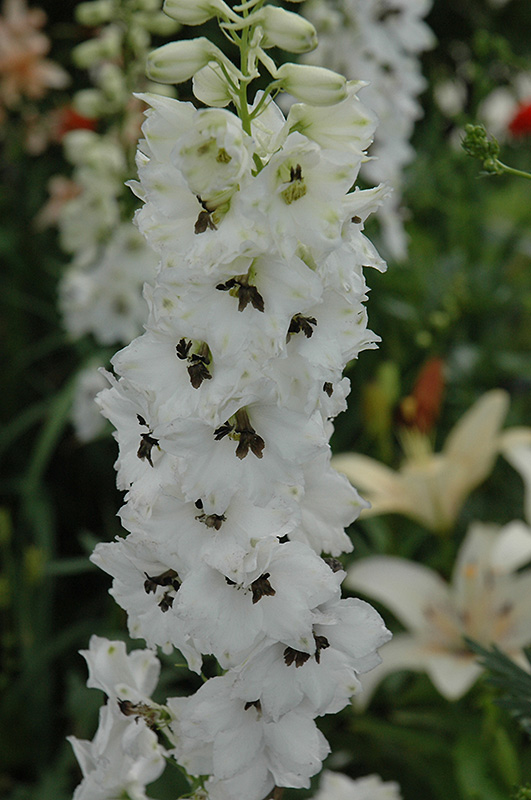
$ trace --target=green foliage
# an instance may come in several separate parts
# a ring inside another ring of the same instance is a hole
[[[487,672],[486,681],[501,691],[501,696],[494,700],[499,706],[507,710],[519,723],[524,730],[531,736],[531,673],[525,670],[495,645],[488,650],[472,640],[467,640],[468,647],[480,656],[479,661]],[[523,652],[531,670],[531,647],[526,647]]]

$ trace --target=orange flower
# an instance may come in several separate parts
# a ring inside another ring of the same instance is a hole
[[[442,359],[437,357],[432,357],[424,365],[420,371],[411,394],[401,402],[400,409],[403,423],[409,427],[415,427],[422,433],[429,433],[433,428],[439,416],[444,387],[444,380],[443,371],[444,363]]]

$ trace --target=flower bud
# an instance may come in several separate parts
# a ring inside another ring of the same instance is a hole
[[[147,74],[149,78],[161,83],[172,83],[179,84],[191,78],[194,74],[207,65],[209,61],[224,60],[222,52],[205,37],[168,43],[151,52],[147,60]]]
[[[176,33],[180,29],[181,25],[175,20],[170,18],[164,13],[161,11],[146,13],[141,19],[141,23],[146,30],[153,34],[161,36],[169,36]]]
[[[183,24],[192,26],[202,24],[215,16],[218,16],[235,21],[240,19],[223,0],[165,0],[163,7],[163,11],[169,16]]]
[[[99,37],[83,42],[75,47],[73,51],[73,56],[75,64],[80,68],[88,68],[104,60],[111,60],[119,58],[121,49],[123,34],[120,28],[115,25],[108,25]]]
[[[83,116],[91,118],[98,118],[104,114],[107,108],[107,104],[104,96],[99,89],[89,88],[77,92],[74,96],[73,101],[73,105],[76,111]]]
[[[129,94],[124,74],[120,67],[112,63],[107,63],[101,66],[98,77],[98,83],[100,88],[103,92],[108,100],[114,103],[126,104]]]
[[[224,107],[228,105],[233,98],[231,89],[219,65],[215,63],[210,63],[194,75],[193,82],[193,92],[196,98],[206,105],[216,107]],[[238,79],[237,75],[230,75],[237,85]]]
[[[266,6],[251,17],[258,18],[264,37],[261,42],[261,47],[266,48],[277,46],[284,50],[295,53],[301,53],[311,51],[317,47],[317,35],[314,26],[307,20],[296,13],[272,6]]]
[[[297,64],[288,62],[284,64],[277,70],[276,77],[280,82],[284,90],[304,102],[314,105],[332,105],[341,101],[347,96],[347,82],[345,77],[331,70],[322,67]]]
[[[83,2],[78,5],[75,10],[76,19],[81,25],[90,26],[97,26],[111,21],[116,11],[115,3],[111,0],[96,0],[93,2]]]

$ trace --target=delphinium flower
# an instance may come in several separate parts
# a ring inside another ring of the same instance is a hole
[[[405,210],[402,198],[405,168],[414,158],[415,153],[410,142],[416,120],[423,114],[418,97],[426,86],[418,56],[435,43],[434,35],[424,19],[431,7],[431,0],[309,0],[303,11],[315,23],[319,38],[319,45],[315,52],[305,58],[308,62],[325,66],[340,71],[351,78],[368,82],[361,92],[362,101],[379,117],[374,143],[369,150],[370,159],[363,164],[361,176],[370,183],[384,181],[393,187],[393,194],[382,205],[378,212],[386,251],[395,259],[404,259],[407,254],[407,239],[404,227]]]
[[[125,344],[140,332],[147,313],[147,307],[142,295],[143,283],[155,276],[157,258],[130,220],[134,206],[125,182],[134,175],[134,155],[142,118],[143,103],[131,95],[133,91],[146,88],[145,63],[153,33],[171,33],[179,26],[161,11],[158,0],[115,0],[108,2],[93,1],[78,4],[76,11],[77,20],[85,26],[98,26],[97,35],[79,44],[74,51],[74,59],[79,67],[88,69],[94,86],[77,92],[73,99],[72,118],[62,136],[65,156],[73,167],[68,193],[62,195],[63,202],[47,207],[39,217],[39,223],[50,221],[58,224],[61,247],[72,257],[59,286],[60,305],[65,328],[73,339],[91,335],[101,350],[106,345]],[[101,387],[92,355],[90,364],[81,368],[72,418],[79,438],[85,440],[97,434],[103,426],[95,424],[95,415],[91,405],[86,403],[88,385]],[[52,192],[61,176],[55,176],[51,184]],[[88,415],[86,423],[82,415],[85,408]],[[100,365],[106,361],[100,354]]]
[[[385,782],[377,775],[369,775],[357,779],[353,779],[343,774],[325,770],[321,776],[319,790],[313,800],[401,800],[400,788],[396,782]]]
[[[353,189],[358,171],[374,131],[374,120],[357,98],[357,86],[329,69],[286,63],[278,69],[267,50],[276,45],[299,53],[315,45],[314,27],[296,14],[259,1],[229,8],[222,0],[167,0],[164,10],[179,22],[198,25],[215,17],[241,53],[238,67],[205,37],[166,44],[149,55],[147,72],[154,80],[179,83],[192,78],[194,95],[206,108],[149,93],[141,96],[149,106],[137,155],[139,180],[131,185],[144,204],[136,215],[137,224],[161,259],[156,280],[145,292],[149,307],[145,333],[115,355],[109,387],[98,396],[102,411],[116,428],[118,487],[127,493],[120,516],[127,535],[97,546],[92,560],[114,578],[111,593],[128,614],[129,634],[169,653],[179,649],[191,670],[200,673],[204,656],[218,662],[218,672],[189,697],[169,697],[163,714],[127,710],[163,734],[165,751],[191,776],[192,787],[213,800],[262,800],[276,787],[307,787],[330,749],[314,719],[343,709],[360,687],[359,677],[380,662],[377,650],[390,636],[380,616],[363,600],[340,597],[344,571],[337,557],[353,548],[344,531],[364,504],[348,481],[329,466],[332,419],[345,407],[349,386],[341,371],[364,348],[375,346],[377,337],[366,328],[364,264],[383,268],[380,257],[362,232],[365,219],[381,202],[385,189]],[[277,91],[288,91],[299,100],[285,117],[273,100]],[[270,76],[267,87],[249,97],[249,85],[262,71]],[[103,757],[92,747],[94,771]],[[150,706],[145,697],[132,704]]]
[[[50,89],[61,89],[67,86],[69,81],[68,73],[58,64],[46,57],[50,48],[50,40],[42,30],[47,20],[45,12],[39,7],[28,8],[24,0],[4,0],[0,17],[0,122],[4,119],[5,113],[18,108],[23,100],[38,100],[45,96]]]

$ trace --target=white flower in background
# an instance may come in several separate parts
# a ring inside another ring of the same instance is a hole
[[[467,411],[450,432],[440,452],[434,452],[429,437],[415,430],[407,431],[402,440],[406,457],[399,470],[395,471],[371,458],[360,454],[340,454],[332,460],[333,467],[347,476],[372,506],[362,513],[369,515],[388,513],[404,514],[435,532],[444,532],[451,529],[463,504],[470,492],[484,481],[491,471],[500,446],[499,433],[508,409],[509,397],[504,390],[492,390],[484,395]]]
[[[117,2],[85,2],[77,5],[76,14],[79,24],[98,28],[98,34],[75,47],[74,58],[78,67],[89,70],[93,85],[76,93],[73,99],[74,112],[87,118],[97,130],[74,129],[62,137],[65,157],[73,167],[69,193],[62,185],[62,195],[55,204],[47,203],[38,218],[41,225],[47,221],[57,224],[61,247],[72,258],[59,285],[59,304],[65,329],[74,340],[90,335],[101,352],[101,345],[127,343],[140,333],[147,314],[147,307],[142,295],[143,283],[153,280],[158,258],[131,223],[131,197],[125,183],[132,175],[134,155],[142,118],[143,103],[131,94],[148,85],[143,71],[152,33],[162,34],[174,32],[178,26],[161,11],[158,2],[132,4],[126,0]],[[71,418],[80,441],[87,442],[101,431],[93,419],[98,408],[88,401],[89,380],[81,374]],[[57,191],[60,175],[50,187]],[[99,359],[103,363],[108,355],[100,352]]]
[[[524,515],[528,523],[531,525],[531,428],[525,427],[519,428],[509,428],[500,435],[500,451],[509,462],[520,474],[524,483]]]
[[[478,109],[478,119],[483,122],[489,133],[496,137],[500,141],[506,141],[511,135],[516,136],[522,133],[516,121],[518,113],[521,107],[528,107],[531,101],[531,72],[522,72],[517,74],[511,84],[500,86],[496,88],[483,100]],[[529,112],[527,118],[527,125],[523,132],[527,132],[529,128]]]
[[[115,371],[97,401],[114,428],[118,443],[117,484],[127,494],[120,514],[127,536],[97,546],[91,559],[113,577],[111,593],[127,613],[130,634],[166,651],[179,649],[193,671],[201,672],[203,656],[213,656],[225,675],[210,679],[191,697],[170,698],[162,711],[143,699],[155,730],[163,726],[173,746],[171,754],[191,776],[201,777],[210,800],[261,800],[275,787],[308,787],[330,748],[315,724],[316,717],[341,710],[360,689],[359,677],[379,663],[377,648],[391,637],[378,613],[362,600],[340,598],[344,571],[335,557],[353,548],[344,530],[364,506],[355,489],[330,467],[332,420],[344,407],[350,383],[341,376],[346,363],[378,340],[366,327],[364,265],[384,266],[362,231],[366,216],[379,205],[385,190],[351,191],[375,126],[357,97],[358,85],[327,69],[285,64],[278,69],[266,49],[290,44],[298,52],[314,45],[314,27],[289,11],[250,4],[242,17],[219,0],[205,0],[193,11],[179,0],[169,0],[168,11],[178,22],[218,17],[241,51],[241,68],[229,67],[225,55],[203,37],[164,45],[148,57],[148,73],[176,83],[200,71],[199,93],[224,98],[218,82],[224,81],[239,115],[218,107],[196,110],[192,104],[143,93],[148,108],[137,155],[139,179],[130,184],[144,206],[135,216],[139,228],[160,258],[158,274],[145,291],[149,309],[145,331],[111,359]],[[289,89],[302,101],[287,119],[270,96],[278,88]],[[270,73],[273,83],[247,104],[248,79],[259,76],[259,63]],[[326,134],[326,112],[329,108],[336,134]],[[98,684],[116,692],[110,672]]]
[[[414,158],[414,151],[410,143],[415,121],[423,114],[418,98],[426,84],[421,72],[419,54],[434,45],[434,36],[424,19],[431,7],[431,0],[310,0],[305,6],[305,13],[315,25],[319,36],[319,47],[304,59],[310,63],[323,65],[343,73],[349,78],[368,83],[361,91],[361,101],[379,118],[374,143],[368,152],[372,160],[366,160],[361,169],[361,176],[370,183],[384,181],[393,188],[393,192],[378,212],[386,250],[394,259],[404,259],[407,254],[407,239],[404,229],[405,210],[402,203],[403,173],[405,168]]]
[[[322,774],[318,793],[314,796],[314,800],[401,800],[400,786],[395,782],[385,782],[377,775],[371,775],[353,779],[343,774],[326,770]]]
[[[94,440],[105,428],[105,422],[95,401],[95,396],[107,386],[108,382],[100,370],[101,365],[91,362],[88,366],[84,367],[78,375],[71,411],[71,417],[76,433],[77,438],[82,442],[88,442]]]
[[[525,667],[522,649],[531,643],[531,570],[521,570],[531,559],[531,529],[522,522],[514,521],[502,527],[480,523],[472,524],[458,553],[450,585],[428,567],[398,557],[378,556],[363,559],[349,568],[346,585],[384,603],[405,627],[407,632],[396,634],[384,650],[383,663],[367,676],[360,702],[367,702],[375,686],[389,673],[402,669],[426,671],[439,692],[451,700],[461,697],[473,684],[481,672],[474,653],[468,649],[463,637],[467,637],[486,647],[494,644]]]
[[[158,259],[130,222],[116,226],[110,239],[100,245],[91,262],[71,268],[65,275],[60,286],[60,305],[66,330],[75,339],[90,333],[98,343],[105,345],[127,342],[140,331],[147,315],[147,306],[142,294],[144,283],[154,278]]]

